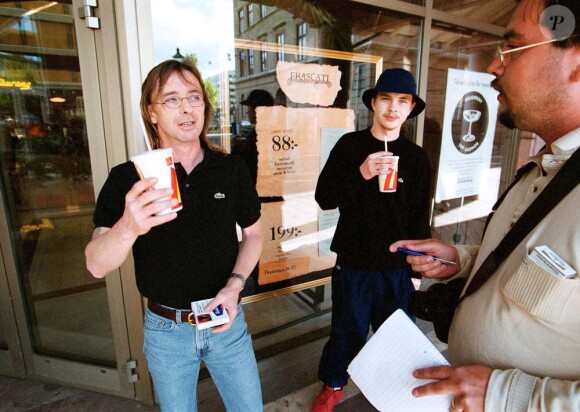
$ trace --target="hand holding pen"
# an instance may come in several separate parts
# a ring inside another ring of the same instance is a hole
[[[426,239],[424,240],[401,240],[394,243],[388,249],[394,253],[403,253],[407,254],[406,260],[412,266],[412,270],[427,278],[436,279],[446,279],[460,272],[459,255],[456,248],[441,241],[436,239]]]
[[[433,260],[440,261],[442,264],[447,265],[454,265],[458,263],[451,261],[432,255],[430,255],[426,253],[415,251],[401,247],[400,247],[396,249],[398,253],[399,252],[409,255],[416,256],[428,256],[432,258]]]

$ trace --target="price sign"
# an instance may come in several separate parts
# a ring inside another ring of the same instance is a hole
[[[318,207],[311,193],[289,196],[288,200],[280,202],[263,203],[261,209],[265,242],[260,260],[258,284],[262,285],[281,281],[301,276],[314,271],[325,269],[333,266],[335,258],[335,253],[319,256],[318,245],[321,240],[317,222]]]
[[[272,138],[272,151],[276,152],[279,151],[285,151],[292,150],[298,146],[291,137],[287,135],[279,136],[281,135],[273,135]]]
[[[256,128],[258,147],[258,174],[256,187],[260,196],[279,196],[314,191],[320,171],[321,141],[321,131],[330,128],[340,128],[346,131],[352,131],[354,127],[354,112],[349,109],[325,108],[288,108],[280,106],[260,107],[256,108],[257,118]]]
[[[295,227],[286,228],[282,226],[275,227],[270,227],[271,234],[271,238],[270,240],[274,241],[289,238],[296,237],[300,235],[301,231],[299,228]]]

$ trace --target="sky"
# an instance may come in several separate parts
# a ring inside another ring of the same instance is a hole
[[[233,0],[151,0],[153,29],[154,51],[156,63],[171,58],[175,53],[178,46],[182,55],[194,53],[198,56],[198,64],[203,76],[208,77],[234,68],[234,47]],[[227,61],[229,52],[231,61]]]

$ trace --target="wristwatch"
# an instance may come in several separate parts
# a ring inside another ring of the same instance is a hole
[[[228,277],[228,279],[232,278],[236,278],[240,280],[241,280],[242,284],[242,289],[240,290],[243,290],[245,286],[246,280],[246,279],[243,275],[236,273],[231,273]]]

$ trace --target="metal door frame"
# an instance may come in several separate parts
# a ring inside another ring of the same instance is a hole
[[[7,211],[4,203],[0,202],[0,322],[5,332],[9,350],[0,350],[0,374],[23,378],[36,379],[151,402],[153,398],[152,386],[141,351],[142,339],[143,303],[135,285],[133,264],[131,258],[119,269],[108,275],[106,279],[108,302],[110,310],[117,367],[113,368],[87,364],[35,354],[31,340],[25,306],[20,287],[16,262],[10,238]],[[118,30],[124,33],[134,31],[136,37],[137,18],[134,0],[101,1],[91,12],[101,28],[89,28],[79,14],[87,10],[83,0],[73,0],[73,11],[81,76],[94,189],[97,195],[111,167],[126,160],[128,156],[127,142],[124,137],[126,133],[126,116],[134,118],[139,106],[123,99],[123,88],[132,90],[136,84],[139,91],[141,81],[135,73],[142,73],[138,67],[135,72],[135,63],[139,65],[139,58],[127,52],[130,34],[125,34],[121,42],[117,37]],[[120,71],[119,52],[130,66],[124,65],[125,73]]]

